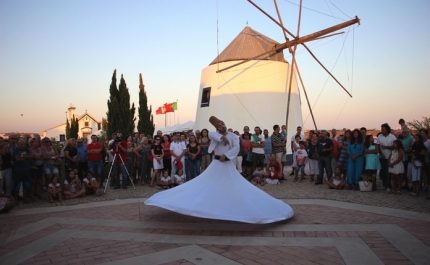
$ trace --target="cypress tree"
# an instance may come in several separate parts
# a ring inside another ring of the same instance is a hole
[[[119,114],[119,103],[118,101],[119,93],[116,82],[117,82],[116,75],[116,69],[115,69],[113,74],[111,83],[110,88],[110,98],[107,102],[108,110],[106,114],[107,116],[107,138],[110,139],[111,135],[115,132],[120,128],[118,123],[120,119]]]
[[[71,128],[69,127],[71,127],[68,119],[66,119],[66,130],[65,128],[66,139],[67,141],[70,137],[71,139],[70,132]]]
[[[78,135],[79,127],[78,123],[78,119],[73,115],[73,116],[70,123],[70,130],[69,134],[70,138],[74,138],[77,139]]]
[[[116,130],[121,130],[124,136],[132,134],[135,126],[134,121],[135,123],[135,109],[134,102],[130,109],[130,95],[124,79],[122,74],[119,86],[117,89],[116,78],[116,70],[115,70],[112,77],[112,81],[110,87],[110,99],[108,100],[107,125],[108,128],[107,133],[109,138]]]
[[[144,90],[145,86],[144,86],[142,78],[142,74],[140,74],[139,77],[139,106],[138,111],[139,121],[137,127],[138,132],[143,133],[146,135],[153,135],[155,127],[153,122],[152,107],[151,105],[149,109],[148,110],[146,90]]]
[[[135,107],[133,102],[131,109],[130,106],[130,96],[129,91],[126,85],[125,78],[124,80],[123,75],[121,75],[121,78],[119,86],[119,103],[121,119],[120,122],[121,126],[120,129],[122,130],[123,136],[125,136],[133,133],[135,126]]]

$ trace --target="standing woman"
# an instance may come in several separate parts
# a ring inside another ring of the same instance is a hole
[[[163,148],[161,144],[161,137],[157,135],[157,136],[154,137],[154,141],[155,141],[152,147],[153,165],[154,172],[151,178],[150,187],[154,187],[154,178],[157,184],[160,171],[164,168],[163,163],[163,159],[164,153]]]
[[[293,171],[291,172],[295,172],[295,169],[297,165],[296,156],[297,151],[300,147],[299,142],[301,141],[301,137],[298,133],[296,136],[295,134],[295,142],[294,140],[292,148],[293,150],[293,163],[292,168],[293,166]]]
[[[364,156],[364,146],[363,137],[359,130],[355,129],[352,134],[351,140],[348,146],[348,157],[349,155],[348,164],[348,173],[347,177],[348,189],[351,190],[351,189],[358,190],[358,181],[360,178],[363,170]]]
[[[187,152],[189,156],[189,163],[190,175],[188,179],[189,180],[193,179],[194,178],[199,175],[200,175],[200,152],[201,152],[199,144],[197,143],[195,135],[190,135],[189,138],[189,143],[187,146]]]
[[[337,165],[337,167],[341,170],[341,174],[342,174],[347,177],[348,159],[348,145],[351,140],[351,136],[352,132],[348,129],[349,130],[345,131],[344,138],[340,139],[339,138],[338,148],[340,153],[339,158]]]
[[[319,157],[317,151],[317,147],[318,135],[314,133],[313,133],[310,140],[308,142],[308,156],[309,160],[310,178],[310,182],[314,182],[315,180],[315,176],[316,174],[316,179],[318,179],[319,172],[318,161]]]
[[[244,133],[242,136],[242,140],[240,141],[242,156],[243,154],[242,167],[242,173],[245,178],[247,178],[247,179],[252,177],[251,173],[252,167],[252,161],[249,161],[246,159],[248,155],[248,153],[251,153],[252,145],[250,138],[251,135],[248,133]]]
[[[39,199],[42,199],[41,192],[41,184],[43,176],[43,167],[44,155],[42,149],[41,149],[39,140],[36,138],[32,138],[29,140],[30,150],[31,154],[33,154],[32,164],[30,170],[32,178],[32,184],[30,192],[30,199],[34,202],[35,200],[35,196],[34,198],[35,190]]]
[[[208,153],[208,149],[211,141],[210,140],[208,136],[208,130],[206,129],[202,129],[201,132],[201,136],[199,140],[199,142],[201,153],[201,172],[205,172],[203,171],[208,167],[211,162],[211,154]]]
[[[401,140],[395,140],[393,143],[393,148],[388,158],[388,167],[389,165],[388,171],[392,176],[392,189],[393,190],[389,191],[389,194],[393,194],[400,195],[401,193],[402,180],[402,176],[404,172],[404,164],[403,166],[404,149]]]
[[[145,183],[149,183],[150,177],[150,173],[148,176],[147,172],[151,172],[146,169],[149,167],[149,155],[151,152],[151,147],[148,142],[148,139],[144,136],[141,141],[141,145],[134,149],[134,154],[136,155],[140,169],[140,176],[141,184],[143,187]]]
[[[58,180],[59,178],[59,174],[58,165],[60,161],[59,155],[57,149],[56,149],[51,145],[51,141],[49,138],[45,137],[43,140],[42,150],[44,155],[44,168],[45,182],[46,190],[47,190],[53,176],[57,177]]]
[[[171,141],[169,135],[165,134],[164,136],[163,134],[163,139],[161,144],[163,148],[164,154],[163,158],[164,170],[168,172],[168,175],[173,177],[174,174],[171,173],[172,168],[171,167],[171,158],[170,147]]]
[[[128,172],[133,181],[133,183],[136,183],[136,175],[134,169],[135,161],[133,141],[129,141],[127,142],[126,157],[126,161],[124,161]]]
[[[424,166],[425,164],[425,158],[427,150],[427,149],[424,144],[423,140],[422,135],[418,134],[415,134],[414,137],[412,146],[410,147],[410,151],[411,153],[415,153],[417,156],[417,160],[419,160]],[[407,174],[409,176],[411,176],[411,171],[413,166],[412,163],[409,167],[408,165]],[[411,162],[411,158],[409,156],[408,162]],[[423,178],[420,179],[423,180]]]

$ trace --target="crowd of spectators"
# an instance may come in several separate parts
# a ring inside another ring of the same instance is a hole
[[[210,141],[207,128],[188,132],[178,132],[168,135],[158,131],[154,136],[137,133],[123,137],[120,131],[112,135],[111,140],[105,145],[101,143],[96,135],[91,135],[91,143],[86,143],[86,139],[69,139],[61,150],[56,149],[49,138],[42,139],[36,134],[34,138],[18,139],[16,135],[10,135],[7,140],[0,137],[1,165],[0,193],[14,196],[16,201],[21,188],[23,203],[30,203],[42,198],[43,189],[47,191],[47,200],[51,201],[103,194],[104,185],[109,185],[116,189],[125,189],[133,183],[163,189],[172,188],[198,177],[211,163],[213,155],[208,152]],[[337,135],[337,131],[310,131],[306,139],[300,126],[288,142],[285,126],[274,125],[272,133],[257,126],[252,134],[248,126],[244,126],[242,133],[229,127],[228,131],[237,135],[240,140],[240,151],[232,161],[240,174],[255,185],[280,184],[287,179],[284,170],[289,171],[294,181],[301,182],[308,181],[317,185],[326,183],[330,189],[359,190],[359,182],[363,176],[372,181],[375,191],[378,171],[385,191],[391,194],[400,195],[403,189],[408,189],[411,196],[418,196],[420,191],[429,189],[430,166],[429,162],[430,142],[427,129],[422,129],[413,136],[401,118],[401,133],[393,134],[389,125],[385,123],[381,125],[381,131],[376,138],[367,133],[366,128],[347,130],[341,135]],[[291,148],[292,156],[292,167],[290,172],[287,167],[287,148]],[[309,168],[307,176],[304,168]],[[106,177],[110,182],[105,182]]]

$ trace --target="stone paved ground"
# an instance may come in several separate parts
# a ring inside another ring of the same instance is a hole
[[[333,191],[322,185],[314,185],[308,182],[294,182],[288,180],[280,185],[259,187],[273,196],[284,200],[291,205],[295,213],[294,218],[273,224],[256,225],[191,217],[154,207],[144,205],[144,200],[158,190],[154,188],[138,186],[136,190],[110,190],[100,198],[94,196],[51,204],[45,201],[28,204],[21,204],[9,213],[0,216],[0,264],[202,264],[396,264],[430,264],[430,201],[424,199],[425,193],[415,199],[405,194],[397,196],[383,192]]]
[[[426,201],[425,197],[430,196],[430,192],[422,192],[417,198],[409,196],[405,189],[401,195],[388,195],[382,188],[382,184],[378,180],[378,186],[379,190],[375,192],[364,192],[343,190],[341,191],[328,190],[326,185],[315,185],[307,181],[301,182],[293,182],[293,177],[288,177],[288,180],[283,181],[281,185],[270,185],[260,186],[258,187],[275,197],[281,199],[325,199],[346,202],[356,203],[366,205],[379,206],[418,212],[430,213],[430,201]],[[160,190],[147,186],[136,185],[136,191],[131,185],[125,190],[118,190],[108,189],[105,195],[99,197],[91,196],[65,201],[61,203],[55,202],[51,204],[44,200],[28,204],[21,204],[17,207],[20,209],[57,206],[66,205],[73,205],[83,203],[121,199],[132,198],[147,198]]]

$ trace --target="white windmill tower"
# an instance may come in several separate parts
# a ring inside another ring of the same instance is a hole
[[[334,32],[360,22],[358,17],[334,26],[299,38],[302,2],[300,2],[298,27],[296,36],[287,30],[283,25],[276,1],[274,0],[279,22],[272,17],[250,0],[248,1],[272,20],[282,29],[285,39],[285,43],[279,43],[248,27],[246,28],[206,67],[202,71],[195,124],[194,128],[200,129],[205,128],[211,128],[208,118],[213,115],[222,119],[227,126],[240,131],[245,124],[251,127],[257,126],[271,131],[273,124],[286,124],[288,135],[294,135],[296,126],[303,124],[300,99],[297,79],[300,80],[301,86],[306,97],[315,127],[316,125],[295,57],[296,47],[301,44],[312,56],[347,93],[351,96],[348,92],[321,63],[304,43],[339,34]],[[283,49],[288,49],[292,56],[291,64],[285,61],[283,53]],[[288,36],[292,37],[291,41]]]

